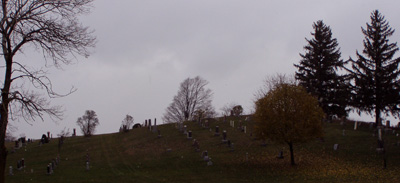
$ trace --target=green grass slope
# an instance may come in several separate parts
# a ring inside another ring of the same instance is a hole
[[[58,153],[58,139],[53,139],[50,143],[39,146],[37,141],[17,150],[13,153],[9,153],[7,160],[6,182],[114,182],[400,182],[400,146],[396,145],[399,139],[391,130],[384,135],[387,150],[388,168],[383,170],[382,155],[376,152],[377,138],[372,135],[374,131],[364,124],[356,131],[353,130],[354,124],[349,122],[344,125],[337,123],[325,123],[325,141],[316,140],[301,144],[296,144],[294,150],[297,166],[290,166],[290,159],[287,145],[275,144],[267,141],[264,147],[263,142],[255,139],[251,134],[253,122],[244,120],[245,116],[238,118],[228,118],[227,122],[210,120],[210,128],[204,128],[193,122],[184,123],[193,134],[193,139],[189,139],[172,124],[157,126],[163,137],[157,139],[157,133],[153,133],[145,128],[135,129],[128,132],[93,136],[89,138],[79,137],[68,137]],[[220,128],[220,132],[227,130],[227,137],[234,145],[233,152],[226,144],[222,143],[222,136],[214,136],[214,131],[217,124]],[[61,158],[60,164],[56,167],[53,174],[46,176],[46,167],[58,154]],[[247,128],[247,134],[229,125],[229,120],[234,120],[237,128],[239,119]],[[207,167],[207,162],[202,159],[201,154],[204,149],[208,151],[213,165]],[[24,157],[26,167],[22,170],[15,170],[17,161]],[[198,139],[201,151],[197,153],[192,145],[194,139]],[[90,155],[90,170],[85,170],[86,154]],[[280,150],[284,151],[284,159],[275,158]],[[8,166],[14,166],[14,175],[10,176],[8,170]],[[335,152],[332,146],[339,143],[339,149]],[[345,128],[345,136],[341,135]],[[9,144],[10,151],[13,144]]]

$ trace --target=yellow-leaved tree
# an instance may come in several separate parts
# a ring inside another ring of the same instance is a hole
[[[322,137],[323,133],[322,124],[322,120],[325,114],[319,106],[317,99],[307,93],[303,87],[293,84],[287,84],[283,83],[278,85],[271,90],[263,97],[256,101],[256,110],[254,115],[256,122],[255,128],[258,135],[262,138],[271,140],[280,143],[285,143],[289,145],[291,158],[291,164],[295,165],[293,150],[293,144],[295,143],[304,142],[315,138]]]

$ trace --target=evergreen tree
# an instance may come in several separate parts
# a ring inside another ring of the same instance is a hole
[[[327,115],[327,117],[331,117],[336,114],[338,117],[347,116],[346,108],[348,101],[348,83],[345,75],[342,76],[337,74],[338,69],[343,67],[344,62],[340,59],[341,54],[336,38],[332,38],[332,33],[330,27],[324,24],[322,20],[320,20],[313,24],[314,31],[310,34],[314,37],[310,40],[306,39],[309,44],[304,47],[305,51],[305,54],[299,54],[302,58],[299,65],[295,64],[298,69],[295,75],[296,79],[300,82],[298,83],[307,89],[306,90],[318,99],[319,104]]]
[[[383,15],[376,10],[371,13],[371,23],[366,25],[366,29],[362,28],[362,32],[365,36],[363,43],[364,46],[363,55],[357,51],[357,60],[350,59],[352,66],[352,70],[348,69],[349,70],[354,81],[352,84],[352,92],[353,106],[357,108],[361,112],[371,113],[375,112],[376,126],[381,125],[381,113],[397,115],[399,111],[398,105],[400,104],[400,89],[399,85],[400,79],[400,71],[399,67],[400,58],[394,58],[395,53],[399,50],[396,43],[389,43],[388,38],[393,35],[395,30],[391,28]]]

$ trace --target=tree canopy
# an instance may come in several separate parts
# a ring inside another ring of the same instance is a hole
[[[260,138],[269,139],[277,142],[289,144],[291,155],[291,164],[294,165],[293,145],[294,143],[303,142],[318,137],[322,137],[323,133],[322,126],[322,120],[324,117],[324,113],[322,109],[319,105],[317,99],[309,94],[307,92],[302,86],[287,84],[280,84],[274,90],[269,91],[267,95],[256,102],[256,110],[254,116],[256,122],[255,127],[256,133]]]
[[[349,93],[348,88],[348,82],[345,75],[341,75],[337,74],[337,70],[343,67],[344,61],[340,59],[341,55],[340,49],[338,47],[337,39],[332,37],[332,32],[329,26],[325,25],[322,20],[320,20],[313,24],[314,31],[310,34],[314,37],[311,39],[306,39],[308,44],[304,46],[305,54],[299,54],[302,58],[299,64],[295,64],[298,70],[295,76],[299,83],[301,85],[306,88],[307,91],[318,98],[319,105],[321,106],[328,117],[335,115],[339,117],[343,116],[347,116],[346,108],[348,104],[348,97]]]
[[[201,113],[202,117],[213,117],[215,114],[215,110],[212,104],[212,91],[206,88],[207,83],[209,82],[198,76],[194,78],[188,78],[183,81],[180,85],[178,92],[178,94],[174,96],[172,103],[167,107],[166,112],[163,117],[164,122],[170,123],[173,122],[181,122],[190,120],[194,120],[194,116]]]
[[[364,48],[361,54],[357,50],[357,60],[350,59],[352,69],[347,69],[350,73],[352,79],[352,83],[351,87],[352,91],[352,105],[360,111],[373,114],[375,111],[376,125],[377,126],[381,125],[381,114],[382,112],[386,114],[390,113],[398,116],[400,108],[399,109],[400,99],[400,70],[399,65],[400,61],[399,57],[395,58],[395,53],[399,51],[396,43],[389,43],[389,37],[392,36],[395,30],[391,28],[384,16],[377,10],[374,10],[370,15],[371,22],[366,24],[366,28],[362,28],[362,32],[365,37],[363,42]]]

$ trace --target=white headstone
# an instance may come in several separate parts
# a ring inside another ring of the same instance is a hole
[[[334,147],[335,152],[338,148],[338,144],[334,144],[333,149]]]

